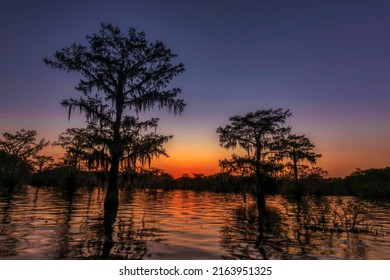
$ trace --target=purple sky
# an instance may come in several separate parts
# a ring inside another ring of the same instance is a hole
[[[257,110],[280,107],[291,110],[293,114],[289,121],[294,133],[307,135],[317,146],[316,152],[323,154],[318,164],[329,171],[331,176],[344,176],[357,168],[382,167],[390,165],[390,50],[390,1],[204,1],[14,1],[2,2],[0,13],[0,97],[0,132],[14,132],[22,128],[37,130],[40,137],[53,140],[68,127],[83,126],[83,118],[76,115],[68,122],[66,110],[58,104],[64,99],[77,96],[74,89],[78,76],[51,69],[42,62],[43,57],[52,57],[54,52],[75,42],[84,42],[85,35],[98,32],[101,21],[118,25],[124,30],[131,26],[146,33],[148,39],[164,41],[186,66],[187,71],[171,83],[183,89],[183,97],[188,105],[181,117],[175,117],[163,112],[152,112],[148,115],[161,117],[159,132],[176,135],[167,148],[171,158],[161,161],[162,166],[170,172],[176,164],[194,166],[198,173],[217,172],[218,157],[230,155],[219,148],[216,127],[226,125],[230,116]]]

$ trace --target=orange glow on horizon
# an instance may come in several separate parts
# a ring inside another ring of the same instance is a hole
[[[201,141],[194,142],[176,143],[167,147],[168,157],[162,157],[152,160],[152,167],[160,169],[176,178],[180,177],[184,174],[192,175],[193,173],[198,174],[211,175],[220,172],[219,163],[219,159],[230,158],[233,153],[239,153],[239,151],[226,150],[215,144],[216,143]],[[330,145],[326,147],[319,147],[316,152],[321,153],[322,157],[318,160],[316,166],[320,167],[329,172],[327,177],[344,177],[351,174],[358,168],[364,169],[375,168],[383,168],[390,165],[387,158],[390,158],[390,151],[385,153],[380,148],[370,147],[370,153],[356,153],[357,148],[352,145],[345,146],[339,144],[335,145]],[[39,154],[52,156],[57,163],[61,157],[63,157],[64,151],[61,147],[49,145]]]
[[[219,153],[215,152],[211,153],[207,153],[188,154],[173,153],[169,158],[162,157],[153,161],[152,164],[154,167],[159,168],[164,170],[164,172],[169,173],[175,178],[181,177],[183,174],[187,174],[191,175],[193,173],[208,175],[211,175],[219,172],[220,170],[218,164],[220,159],[225,158]]]

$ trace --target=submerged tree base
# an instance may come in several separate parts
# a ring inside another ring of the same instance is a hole
[[[119,204],[118,193],[118,189],[109,186],[107,190],[104,205],[104,210],[107,211],[116,211],[118,208]]]

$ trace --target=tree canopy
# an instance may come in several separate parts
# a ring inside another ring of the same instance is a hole
[[[85,112],[88,121],[95,121],[113,126],[117,120],[123,118],[123,109],[132,109],[137,112],[152,108],[156,105],[161,109],[166,107],[175,113],[181,113],[185,105],[183,100],[176,97],[182,90],[178,88],[167,89],[169,82],[176,76],[184,71],[183,63],[173,64],[172,61],[176,56],[161,42],[148,43],[143,32],[138,32],[133,28],[129,28],[127,34],[122,34],[119,27],[108,24],[101,24],[100,33],[86,36],[88,46],[75,43],[68,47],[56,52],[53,61],[45,57],[44,62],[50,66],[68,72],[77,72],[83,75],[75,89],[84,95],[78,99],[70,98],[63,101],[62,106],[69,108],[69,116],[73,108],[78,107]]]

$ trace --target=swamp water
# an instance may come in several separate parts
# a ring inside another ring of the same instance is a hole
[[[103,213],[104,190],[96,188],[91,189],[79,188],[71,193],[48,187],[21,186],[10,193],[5,189],[0,189],[0,259],[202,259],[390,259],[390,202],[375,203],[347,197],[338,198],[332,197],[318,199],[312,198],[304,200],[299,204],[279,196],[266,197],[267,211],[259,227],[254,201],[248,198],[245,203],[241,195],[206,192],[197,192],[186,190],[120,191],[120,205],[117,213]]]

